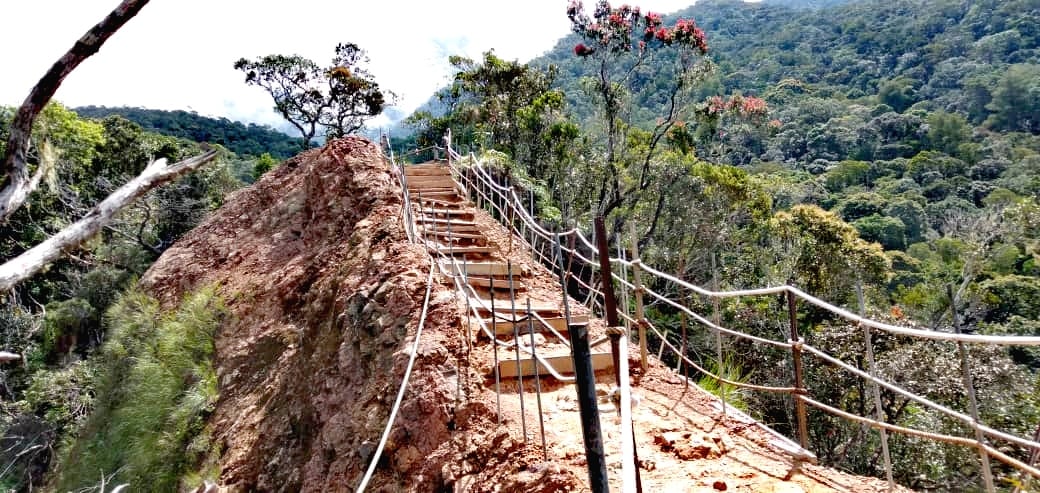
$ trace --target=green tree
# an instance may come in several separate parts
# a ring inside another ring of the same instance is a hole
[[[884,281],[890,269],[889,260],[878,245],[862,240],[855,228],[832,213],[813,205],[797,205],[789,211],[776,213],[770,222],[771,237],[773,245],[775,268],[783,269],[795,284],[811,293],[839,303],[845,302],[851,290],[858,277],[867,283]]]
[[[323,67],[298,55],[269,55],[252,61],[242,58],[235,62],[234,68],[246,74],[245,84],[259,86],[268,92],[275,102],[275,110],[301,133],[303,148],[308,148],[320,129],[329,137],[339,137],[358,131],[367,119],[381,113],[387,103],[387,97],[364,66],[369,61],[364,51],[354,43],[337,44],[331,66]]]
[[[591,90],[601,111],[606,147],[603,165],[606,171],[597,193],[597,213],[605,215],[622,206],[634,204],[654,182],[652,170],[653,158],[670,129],[681,119],[683,103],[689,96],[702,66],[697,63],[707,52],[706,36],[693,20],[678,19],[673,27],[666,27],[661,15],[625,5],[614,9],[607,0],[599,0],[591,17],[585,10],[582,2],[575,0],[566,8],[572,30],[584,41],[574,46],[574,54],[592,65],[595,75],[590,82]],[[676,56],[653,65],[664,84],[662,92],[665,112],[659,115],[639,153],[633,156],[626,156],[625,131],[632,122],[626,118],[626,102],[639,100],[642,92],[652,89],[642,84],[641,67],[654,61],[652,54],[673,49]]]
[[[1040,65],[1034,64],[1016,64],[1009,67],[998,83],[991,102],[985,107],[993,113],[986,121],[987,126],[1000,130],[1030,132],[1035,134],[1040,133]]]

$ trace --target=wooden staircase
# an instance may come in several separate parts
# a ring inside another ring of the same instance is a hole
[[[525,266],[509,263],[501,251],[486,238],[481,225],[475,223],[476,207],[466,199],[464,190],[454,179],[448,166],[442,163],[432,162],[404,167],[409,196],[411,200],[416,231],[432,253],[441,257],[445,270],[464,269],[468,282],[477,296],[470,296],[470,305],[474,306],[483,322],[499,340],[513,339],[519,333],[518,343],[528,346],[531,326],[541,335],[541,341],[555,341],[538,344],[534,350],[560,375],[574,373],[569,349],[558,336],[566,337],[570,327],[585,326],[589,323],[588,315],[573,315],[568,326],[559,303],[531,299],[531,313],[527,313],[528,289],[526,281],[532,274]],[[534,375],[536,365],[533,358],[528,358],[500,361],[497,370],[502,378]],[[591,357],[595,371],[611,369],[613,365],[610,352],[594,352]],[[537,363],[539,375],[548,376],[549,372],[544,363]],[[442,257],[454,257],[454,265]]]

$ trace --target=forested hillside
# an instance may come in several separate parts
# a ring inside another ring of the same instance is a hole
[[[224,201],[224,197],[276,163],[270,158],[242,157],[223,149],[214,163],[151,192],[126,209],[97,236],[7,293],[0,293],[0,332],[3,336],[3,350],[22,354],[23,363],[6,366],[0,374],[0,430],[1,491],[26,491],[39,484],[58,453],[82,431],[92,410],[118,406],[122,402],[116,389],[140,383],[142,395],[157,397],[120,410],[121,433],[106,437],[126,446],[138,438],[142,429],[183,428],[178,439],[137,449],[137,458],[147,463],[163,462],[171,455],[181,454],[184,437],[193,437],[215,396],[206,339],[198,334],[211,331],[220,312],[219,301],[205,294],[185,305],[183,312],[162,319],[152,302],[133,292],[137,279],[162,253]],[[0,259],[11,260],[86,215],[91,208],[156,159],[165,158],[171,163],[201,153],[200,143],[147,131],[137,124],[115,114],[99,119],[84,117],[56,103],[50,103],[36,120],[29,157],[33,165],[49,167],[41,189],[31,196],[31,205],[18,210],[0,227]],[[200,382],[166,378],[163,368],[196,366]],[[0,155],[7,140],[14,109],[0,106]],[[98,482],[94,460],[81,457],[74,460],[90,471],[78,486]],[[124,372],[127,357],[143,362],[152,373]],[[168,464],[175,482],[184,465]],[[188,392],[199,400],[180,401],[179,392]],[[161,482],[162,473],[156,472],[150,479]]]
[[[762,2],[707,0],[664,18],[629,6],[571,4],[567,10],[574,32],[546,55],[526,65],[501,59],[491,52],[478,61],[455,57],[456,79],[437,98],[445,113],[419,112],[411,118],[419,145],[434,143],[449,128],[461,147],[486,152],[513,184],[536,193],[542,220],[565,227],[588,227],[594,215],[605,214],[613,227],[612,241],[628,243],[633,230],[644,260],[699,284],[733,289],[792,283],[830,301],[857,309],[857,287],[863,287],[865,309],[876,318],[937,330],[995,334],[1040,335],[1040,6],[1035,1],[867,0],[848,2]],[[1040,418],[1040,397],[1035,376],[1040,360],[1032,349],[971,349],[983,421],[1001,423],[1031,437]],[[896,339],[879,340],[876,350],[887,377],[939,402],[965,410],[965,391],[949,387],[959,379],[952,346]],[[896,479],[917,489],[956,490],[978,487],[979,464],[969,451],[894,437]],[[864,473],[882,475],[877,440],[844,421],[810,428],[810,442],[826,463]],[[812,392],[857,413],[872,406],[860,384],[821,365],[810,370]],[[786,378],[783,355],[738,351],[735,358],[715,363],[761,384],[782,385]],[[864,356],[850,326],[817,312],[803,317],[813,327],[808,340],[838,354]],[[889,423],[955,432],[959,427],[884,389],[885,417]],[[781,307],[771,304],[724,303],[722,320],[767,337],[778,329],[765,321]],[[792,431],[792,415],[783,400],[747,393],[747,409],[783,430]],[[680,315],[668,307],[650,309],[674,335],[679,333]],[[708,357],[715,351],[709,340],[690,341],[690,357]]]
[[[212,118],[181,110],[169,111],[130,107],[86,106],[72,109],[79,115],[86,118],[100,119],[112,115],[119,115],[139,125],[145,129],[164,135],[183,138],[197,142],[205,142],[222,145],[237,154],[244,156],[259,156],[266,153],[282,161],[301,151],[301,145],[299,140],[269,127],[255,124],[245,124],[225,118]]]

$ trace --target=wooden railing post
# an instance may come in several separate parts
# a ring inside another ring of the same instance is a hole
[[[808,437],[806,404],[801,398],[805,391],[803,380],[802,351],[798,332],[797,303],[795,296],[791,291],[787,291],[787,295],[790,329],[790,337],[794,377],[795,394],[793,396],[795,407],[799,445],[804,449],[808,451]]]

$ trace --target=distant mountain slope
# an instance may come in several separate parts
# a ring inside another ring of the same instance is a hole
[[[91,118],[103,118],[113,114],[122,116],[140,125],[144,128],[166,135],[180,137],[199,142],[206,142],[223,145],[237,154],[258,156],[266,152],[279,159],[285,159],[294,155],[300,151],[300,140],[268,127],[252,124],[245,124],[223,118],[212,118],[181,110],[173,111],[156,110],[132,107],[109,107],[87,106],[73,109],[81,116]]]

